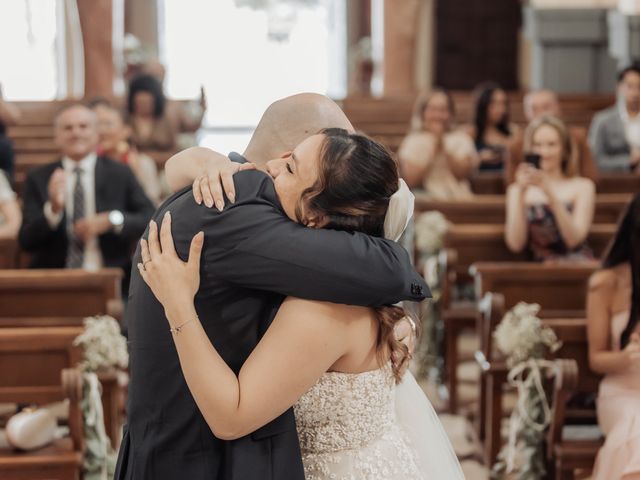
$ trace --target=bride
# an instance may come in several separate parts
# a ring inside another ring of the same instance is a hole
[[[151,222],[148,241],[141,240],[142,263],[138,264],[142,277],[164,307],[186,381],[199,408],[214,434],[221,439],[230,440],[244,436],[280,415],[293,405],[307,479],[450,479],[463,478],[458,462],[429,402],[409,374],[402,380],[400,372],[403,364],[409,360],[407,349],[394,337],[394,325],[406,316],[401,308],[391,306],[368,308],[289,298],[282,304],[273,322],[237,375],[225,363],[209,341],[197,316],[193,301],[199,285],[203,233],[194,236],[187,262],[183,262],[176,254],[171,234],[171,215],[167,213],[160,228]],[[284,213],[292,220],[313,228],[329,228],[397,238],[406,224],[410,213],[406,210],[394,213],[385,221],[391,200],[397,201],[399,180],[396,164],[383,147],[365,136],[340,129],[326,129],[300,143],[293,151],[266,164]]]

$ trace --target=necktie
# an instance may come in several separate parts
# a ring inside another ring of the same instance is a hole
[[[77,166],[74,171],[76,181],[73,194],[73,213],[71,225],[71,233],[70,235],[66,263],[67,268],[81,268],[84,260],[84,242],[73,233],[73,226],[77,221],[85,216],[85,201],[84,190],[82,184],[82,169]]]

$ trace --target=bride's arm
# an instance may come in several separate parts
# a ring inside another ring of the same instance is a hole
[[[197,316],[193,301],[199,285],[199,267],[203,236],[198,233],[192,243],[188,262],[183,262],[177,257],[170,231],[170,216],[166,216],[161,227],[161,242],[158,242],[157,227],[153,222],[149,232],[149,242],[141,241],[143,264],[138,266],[145,281],[165,308],[166,315],[172,329],[180,329],[173,336],[186,382],[199,408],[214,434],[219,438],[227,440],[239,438],[258,429],[286,411],[347,351],[347,342],[343,324],[336,317],[330,304],[290,298],[283,303],[269,329],[243,366],[237,377],[211,344]]]

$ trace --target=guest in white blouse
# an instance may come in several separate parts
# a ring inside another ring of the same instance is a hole
[[[412,121],[412,130],[404,139],[398,152],[402,176],[410,187],[422,187],[430,197],[438,200],[463,199],[471,198],[472,194],[468,177],[479,166],[479,159],[472,139],[466,132],[453,128],[454,106],[451,96],[445,90],[435,89],[429,95],[418,97]]]
[[[15,194],[12,190],[6,177],[3,171],[0,170],[0,239],[16,238],[21,225],[22,217]]]

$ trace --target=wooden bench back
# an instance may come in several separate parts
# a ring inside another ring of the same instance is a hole
[[[437,201],[428,199],[423,195],[417,193],[415,205],[416,215],[420,212],[439,211],[453,224],[499,224],[504,225],[506,218],[506,200],[504,195],[483,195],[467,201]],[[631,194],[603,194],[596,197],[594,224],[617,223],[620,216],[631,200]]]
[[[544,264],[521,262],[477,262],[471,266],[470,270],[475,282],[476,298],[481,299],[487,292],[498,293],[504,295],[504,305],[507,310],[511,308],[521,301],[529,303],[538,303],[547,316],[563,317],[563,312],[583,312],[586,304],[586,298],[587,286],[590,275],[599,267],[595,264]]]
[[[21,317],[82,317],[112,313],[121,302],[121,285],[122,271],[118,269],[104,269],[94,272],[64,269],[54,269],[50,270],[0,270],[0,316],[12,318]]]
[[[474,263],[479,261],[486,262],[525,262],[529,260],[528,256],[525,252],[517,254],[512,252],[507,248],[504,238],[504,226],[496,224],[464,224],[452,226],[444,237],[444,248],[447,252],[452,250],[456,252],[456,261],[447,261],[447,267],[455,273],[455,277],[458,282],[464,282],[469,280],[469,267]],[[588,236],[587,242],[596,256],[600,259],[616,230],[616,224],[594,224]]]
[[[26,328],[0,328],[0,394],[0,402],[47,404],[66,398],[61,386],[61,371],[66,368],[75,368],[81,359],[81,348],[73,346],[73,341],[84,329],[80,327],[49,327],[40,329]]]

